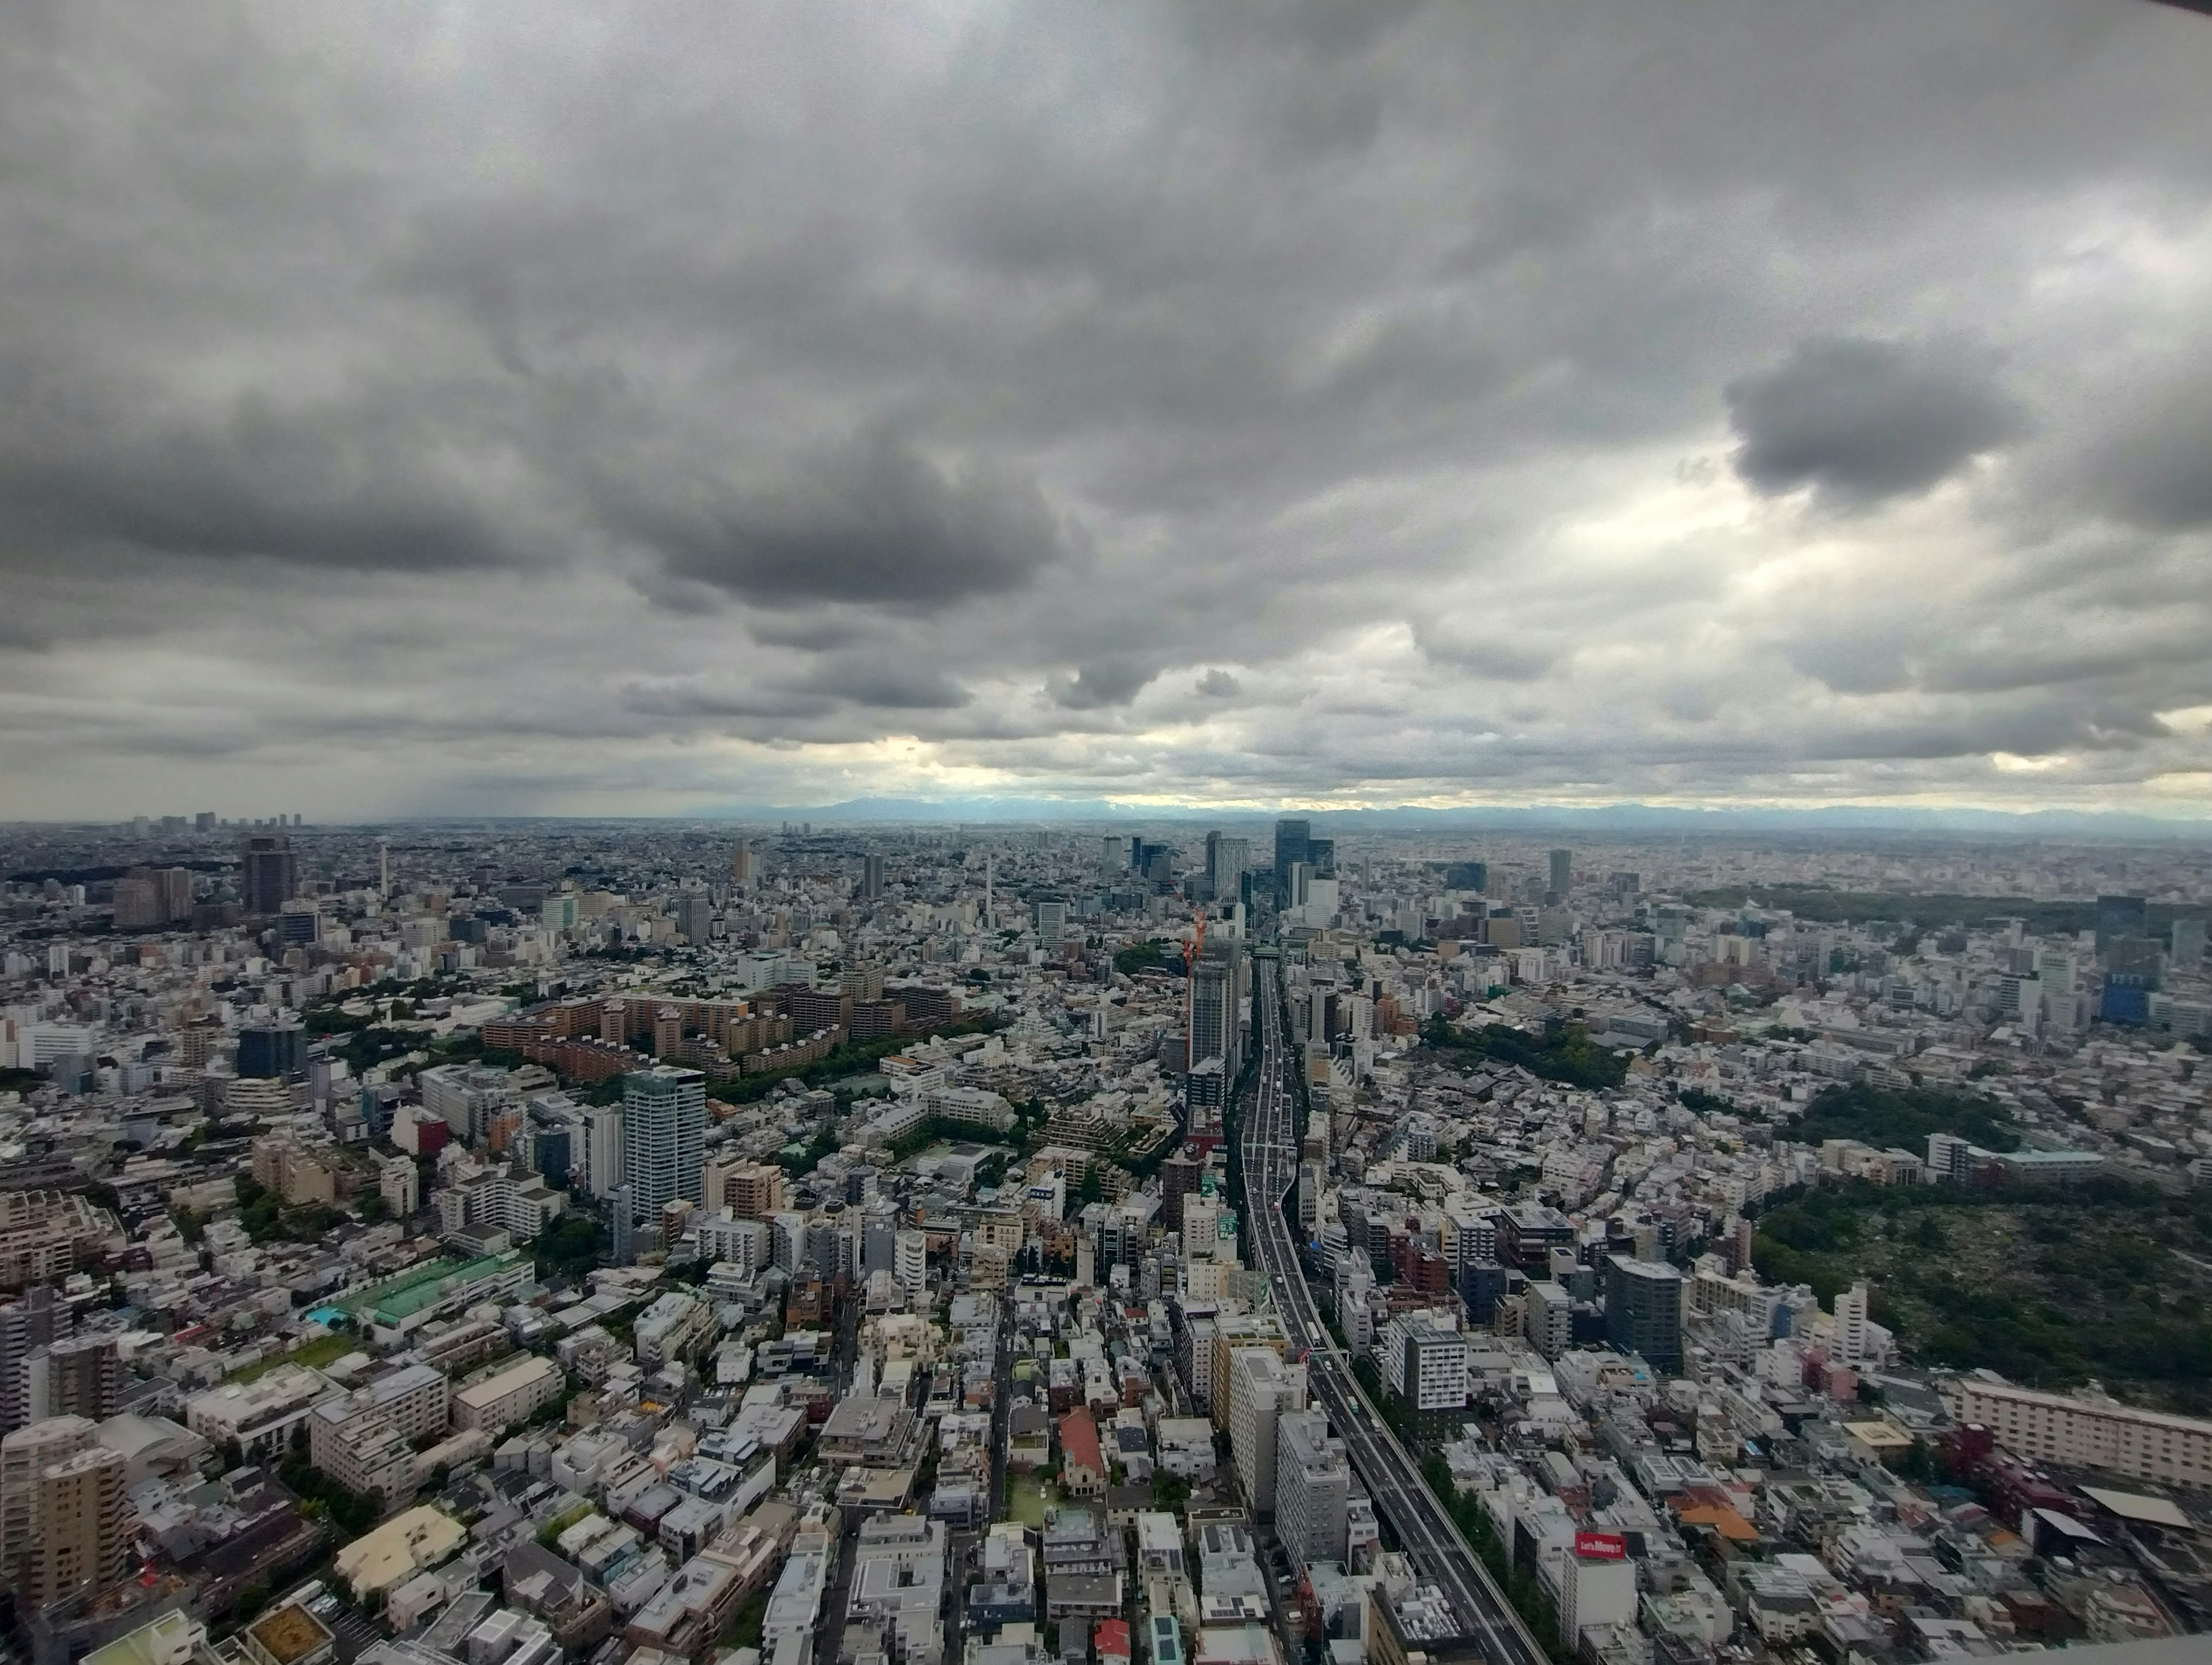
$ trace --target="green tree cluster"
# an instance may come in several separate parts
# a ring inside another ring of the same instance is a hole
[[[1473,1032],[1459,1030],[1440,1016],[1431,1018],[1422,1028],[1422,1039],[1431,1048],[1456,1055],[1468,1063],[1486,1060],[1521,1066],[1540,1078],[1589,1089],[1617,1087],[1626,1079],[1629,1056],[1597,1046],[1581,1023],[1557,1020],[1547,1023],[1538,1036],[1505,1024],[1492,1024]]]

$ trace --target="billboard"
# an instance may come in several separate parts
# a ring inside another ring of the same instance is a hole
[[[1613,1533],[1579,1531],[1575,1535],[1574,1547],[1577,1558],[1585,1559],[1622,1560],[1627,1557],[1627,1547],[1625,1536]]]

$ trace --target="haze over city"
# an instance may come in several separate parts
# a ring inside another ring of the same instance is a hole
[[[2212,513],[2212,28],[2182,9],[2115,0],[1702,5],[866,7],[22,8],[0,53],[0,815],[113,817],[210,801],[338,819],[430,813],[676,813],[878,798],[1072,798],[1147,805],[1861,803],[2206,813],[2212,767],[2203,565]]]

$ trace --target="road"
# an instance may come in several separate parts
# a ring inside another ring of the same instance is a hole
[[[1307,1352],[1309,1383],[1397,1541],[1420,1574],[1443,1589],[1460,1616],[1461,1632],[1499,1665],[1548,1665],[1546,1652],[1519,1619],[1422,1479],[1417,1465],[1358,1386],[1349,1363],[1317,1314],[1281,1204],[1295,1182],[1297,1163],[1292,1051],[1286,1046],[1279,963],[1270,958],[1255,958],[1261,1018],[1261,1064],[1247,1123],[1240,1132],[1240,1154],[1248,1199],[1246,1226],[1292,1340]]]

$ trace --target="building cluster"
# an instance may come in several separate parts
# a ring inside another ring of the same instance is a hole
[[[1256,1055],[1255,957],[1277,962],[1302,1091],[1297,1182],[1285,1204],[1336,1346],[1547,1649],[1611,1665],[1824,1655],[1904,1662],[2212,1624],[2212,1422],[1924,1365],[1875,1318],[1876,1291],[1771,1284],[1753,1265],[1753,1219],[1778,1194],[1826,1185],[2067,1184],[2111,1173],[2180,1193],[2212,1174],[2212,1135],[2190,1044],[2209,1024],[2200,875],[2171,854],[1617,847],[1602,857],[1504,840],[1319,836],[1300,818],[1239,833],[593,825],[364,831],[171,817],[124,828],[9,830],[0,905],[0,1569],[40,1665],[659,1665],[772,1656],[771,1665],[1401,1665],[1470,1645],[1327,1406],[1250,1244],[1237,1129]],[[1905,1148],[1797,1131],[1828,1090],[1972,1083],[2019,1139],[1939,1133]],[[1967,924],[1802,918],[1773,899],[1816,889],[2021,897]],[[2075,930],[2033,897],[2097,896]]]

